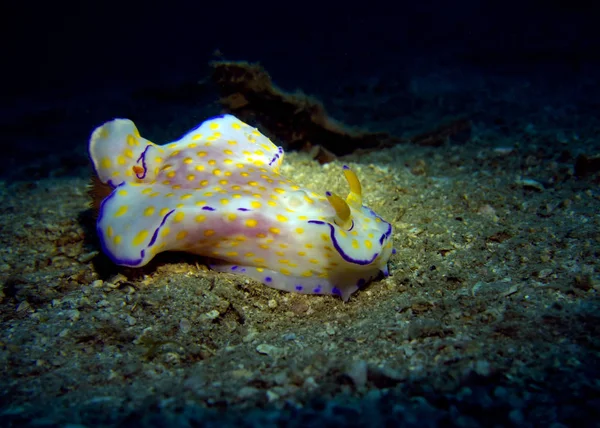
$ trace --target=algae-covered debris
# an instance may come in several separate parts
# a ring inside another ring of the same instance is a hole
[[[285,144],[287,149],[305,151],[321,163],[332,162],[336,156],[342,156],[357,152],[362,153],[394,146],[399,143],[409,143],[427,146],[439,146],[451,138],[464,140],[469,138],[471,131],[471,122],[465,117],[459,117],[408,138],[401,138],[382,130],[374,131],[347,125],[331,117],[319,100],[299,90],[293,93],[285,91],[274,84],[268,72],[259,64],[242,61],[212,61],[211,65],[213,69],[212,80],[216,83],[220,96],[220,103],[227,111],[246,121],[255,122],[266,135]]]
[[[346,155],[358,149],[371,149],[388,147],[400,140],[384,132],[370,132],[366,130],[354,129],[330,117],[322,103],[315,98],[300,91],[293,93],[286,92],[275,85],[267,71],[260,65],[246,62],[214,61],[212,78],[218,87],[221,103],[227,111],[246,121],[256,122],[264,133],[271,138],[285,143],[289,149],[301,150],[311,152],[323,163],[333,160],[334,156]],[[326,151],[315,149],[317,145]]]

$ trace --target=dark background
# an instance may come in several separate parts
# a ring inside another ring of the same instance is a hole
[[[591,80],[592,92],[597,90],[597,71],[600,60],[599,8],[590,1],[521,1],[487,2],[468,0],[453,2],[425,0],[417,3],[399,2],[345,4],[341,3],[280,2],[276,3],[184,2],[6,2],[1,7],[2,47],[2,83],[0,118],[0,141],[5,157],[4,175],[13,171],[19,177],[23,166],[34,161],[37,166],[33,177],[51,173],[41,165],[58,165],[38,161],[47,156],[58,156],[65,160],[64,152],[75,153],[70,161],[76,166],[82,163],[87,138],[94,127],[116,116],[144,116],[156,126],[167,125],[173,106],[165,107],[163,124],[160,106],[153,106],[152,114],[141,115],[131,95],[141,87],[172,85],[200,80],[208,75],[207,65],[216,49],[232,60],[260,61],[280,86],[291,90],[301,88],[326,98],[327,88],[335,87],[342,80],[360,81],[381,73],[402,75],[420,70],[450,66],[548,83],[548,88],[562,86],[561,97],[569,85]]]

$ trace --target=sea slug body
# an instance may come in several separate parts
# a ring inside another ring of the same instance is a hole
[[[303,188],[278,173],[285,153],[256,129],[230,115],[222,115],[206,121],[174,142],[160,146],[141,137],[133,122],[126,119],[115,119],[95,129],[89,143],[90,158],[99,180],[114,189],[100,204],[96,230],[103,250],[115,264],[133,267],[145,266],[156,254],[165,251],[184,251],[208,257],[212,269],[251,277],[271,287],[299,293],[339,295],[344,300],[382,273],[388,275],[387,263],[392,251],[392,226],[362,203],[361,185],[356,175],[347,166],[342,169],[351,190],[346,200],[329,191],[323,196]]]

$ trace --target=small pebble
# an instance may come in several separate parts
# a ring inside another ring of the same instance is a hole
[[[280,348],[267,344],[261,344],[256,347],[256,351],[261,354],[267,355],[273,358],[277,358],[281,356],[283,354],[283,350]]]
[[[295,340],[296,338],[296,334],[294,333],[287,333],[282,336],[282,339],[288,341]]]
[[[303,387],[309,390],[317,389],[318,385],[314,378],[312,376],[307,378],[306,378],[303,384]]]
[[[94,251],[81,255],[78,259],[78,261],[82,263],[87,263],[90,261],[99,254],[99,251]]]
[[[268,401],[271,402],[276,401],[281,397],[278,394],[270,390],[269,389],[266,393]]]
[[[80,317],[80,311],[76,309],[72,309],[74,310],[68,310],[64,312],[64,313],[68,319],[69,319],[72,321],[77,321]]]
[[[186,334],[190,331],[191,327],[191,324],[189,320],[185,318],[182,318],[180,321],[179,326],[182,333]]]
[[[217,310],[215,309],[203,314],[203,318],[210,320],[214,320],[220,316],[220,312]]]
[[[325,324],[325,331],[326,331],[328,335],[334,335],[336,332],[334,327],[328,322],[326,323]]]
[[[531,179],[523,178],[525,179],[520,179],[516,181],[516,184],[521,185],[523,188],[531,190],[535,190],[541,192],[545,190],[544,186],[539,182],[535,180]]]
[[[346,375],[351,378],[354,384],[357,388],[361,388],[365,387],[367,382],[368,368],[366,361],[360,360],[352,363],[350,369],[346,371]]]
[[[16,312],[21,313],[26,311],[30,309],[30,304],[26,301],[22,301],[16,308]]]
[[[256,388],[248,386],[245,386],[240,389],[237,394],[238,398],[244,399],[249,398],[261,392]]]
[[[493,152],[496,154],[504,156],[508,155],[512,153],[513,153],[514,149],[513,147],[508,146],[506,147],[497,147],[493,149]]]

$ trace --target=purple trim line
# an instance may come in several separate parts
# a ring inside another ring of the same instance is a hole
[[[200,209],[210,211],[215,211],[216,209],[212,207],[208,206],[204,206]]]
[[[165,223],[167,219],[175,210],[176,209],[173,209],[166,214],[160,224],[156,229],[153,234],[152,238],[150,242],[147,246],[147,248],[151,247],[155,242],[160,229]]]
[[[372,258],[368,259],[355,259],[346,254],[339,244],[339,243],[335,235],[335,228],[332,224],[317,220],[309,220],[308,223],[323,225],[329,226],[330,230],[330,236],[332,243],[337,251],[341,255],[344,260],[350,263],[361,265],[369,265],[378,257],[379,253],[374,253]]]
[[[105,207],[109,200],[116,196],[117,194],[116,190],[121,186],[125,185],[125,181],[115,188],[111,194],[101,202],[96,227],[97,232],[102,250],[115,264],[133,267],[139,266],[144,259],[145,253],[143,249],[141,252],[141,258],[137,259],[122,259],[117,257],[108,249],[100,223],[103,219]]]
[[[144,171],[142,175],[140,177],[140,175],[136,173],[136,177],[139,179],[143,179],[146,177],[147,171],[145,157],[147,150],[152,146],[148,145],[146,147],[140,156],[137,160],[136,163],[142,162],[142,167]]]
[[[389,224],[380,216],[371,209],[368,207],[364,205],[362,205],[362,208],[366,209],[371,215],[378,218],[383,222],[387,224]]]
[[[279,158],[284,152],[282,147],[280,145],[278,148],[278,152],[272,157],[269,163],[269,166],[273,166],[271,165],[278,160]]]
[[[97,220],[97,224],[99,224],[103,217],[104,213],[104,208],[106,203],[115,196],[118,194],[115,191],[117,187],[124,185],[124,182],[119,185],[115,187],[115,190],[112,191],[111,194],[102,201],[100,206]]]
[[[388,230],[383,234],[382,235],[379,240],[380,245],[383,245],[384,240],[388,238],[391,234],[392,230],[391,224],[387,223],[388,225]]]

